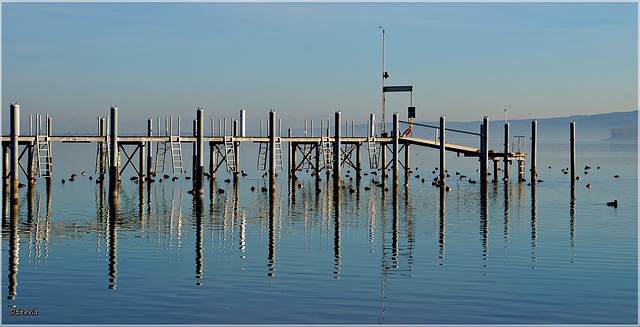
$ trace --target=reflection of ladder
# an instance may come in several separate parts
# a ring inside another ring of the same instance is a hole
[[[170,137],[170,144],[171,148],[172,160],[173,174],[181,174],[185,172],[183,169],[182,153],[181,148],[181,143],[178,136],[175,141],[174,141],[173,137]]]
[[[236,172],[236,164],[234,146],[234,142],[232,138],[230,137],[227,138],[225,135],[224,139],[225,147],[225,157],[227,165],[227,172],[232,173],[232,172]]]
[[[368,138],[368,149],[369,155],[370,169],[378,169],[379,157],[375,140],[374,138],[370,138],[369,140]]]
[[[36,135],[37,160],[38,168],[37,172],[39,177],[52,177],[52,160],[50,150],[50,142],[48,136]]]
[[[323,137],[322,140],[322,148],[323,154],[322,159],[323,157],[324,165],[325,169],[329,170],[332,169],[333,157],[333,153],[330,140],[329,137]]]

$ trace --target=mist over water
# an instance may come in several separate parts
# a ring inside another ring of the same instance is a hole
[[[254,168],[256,151],[241,149],[240,167],[249,172],[236,183],[225,183],[226,173],[218,172],[216,182],[205,185],[205,197],[199,198],[187,193],[193,185],[181,175],[178,181],[157,182],[140,187],[124,172],[118,205],[109,202],[108,187],[89,180],[95,164],[95,145],[54,145],[54,178],[49,193],[43,180],[39,180],[31,195],[22,188],[17,209],[3,203],[3,323],[8,324],[130,324],[134,323],[211,324],[287,323],[368,324],[517,324],[540,323],[563,324],[637,324],[638,182],[637,143],[577,142],[578,180],[572,188],[569,177],[560,171],[569,165],[568,142],[538,144],[538,177],[543,181],[535,187],[513,181],[482,186],[459,179],[457,172],[479,180],[477,159],[447,155],[450,192],[431,186],[438,151],[412,147],[409,186],[404,188],[404,173],[400,173],[400,188],[386,192],[371,181],[381,177],[368,174],[358,184],[344,175],[354,175],[353,169],[343,168],[344,189],[333,190],[331,179],[323,173],[320,183],[303,170],[292,185],[283,173],[278,177],[274,196],[259,191],[269,183]],[[37,317],[9,315],[17,309],[38,311]],[[79,175],[75,182],[60,183],[72,173]],[[615,199],[620,202],[617,208],[606,205]],[[512,177],[518,172],[515,164],[510,167]],[[593,167],[584,174],[584,165]]]

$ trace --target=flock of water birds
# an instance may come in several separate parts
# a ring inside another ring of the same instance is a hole
[[[375,186],[384,189],[385,193],[389,191],[389,187],[375,177],[380,176],[381,179],[386,179],[390,176],[384,171],[380,174],[375,170],[368,173],[363,173],[364,176],[372,175],[371,181]],[[345,176],[348,180],[343,180],[341,184],[343,189],[347,189],[351,193],[357,193],[358,191],[352,184],[354,177],[350,175],[351,171],[347,170]],[[446,186],[439,178],[437,166],[430,172],[437,176],[432,178],[431,184],[436,187],[440,187],[445,186],[446,191],[452,191],[451,186]],[[157,181],[162,183],[166,180],[177,181],[180,177],[163,174]],[[477,183],[476,179],[467,178],[467,176],[459,172],[454,173],[461,180],[466,180],[473,185]],[[428,179],[416,173],[415,178],[420,179],[422,183],[426,183]],[[155,182],[157,177],[156,173],[152,173],[151,177],[146,179],[150,182]],[[618,207],[618,199],[607,203],[608,206]],[[217,180],[216,177],[204,172],[205,177],[209,180]],[[70,175],[69,182],[74,182],[78,175],[74,173]],[[129,179],[137,184],[140,182],[138,176],[133,176]],[[587,165],[584,168],[584,175],[588,175],[591,167]],[[96,183],[102,183],[104,180],[104,176],[96,177]],[[563,174],[569,174],[569,168],[567,167],[561,170]],[[221,194],[226,191],[222,188],[218,188],[217,193]],[[240,174],[244,177],[249,176],[243,169]],[[311,176],[315,176],[315,171],[306,170]],[[257,190],[257,186],[251,186],[250,190],[253,192]],[[445,170],[446,178],[451,177],[448,170]],[[27,187],[24,183],[19,183],[19,188]],[[267,188],[263,186],[260,190],[267,193]],[[303,188],[303,183],[298,183],[297,188]],[[364,190],[368,191],[372,188],[365,185]],[[261,178],[266,178],[269,174],[265,172]],[[230,183],[232,179],[225,179],[224,183]],[[591,183],[587,183],[585,187],[592,188]],[[617,174],[612,177],[619,179],[621,175]],[[319,193],[322,191],[318,186],[315,191]],[[184,180],[189,180],[192,178],[185,175]],[[498,183],[498,180],[494,178],[491,183]],[[188,193],[194,194],[196,190],[189,190]],[[577,175],[575,180],[580,180],[583,178]],[[30,183],[35,184],[35,178],[30,180]],[[298,179],[297,175],[292,177],[294,181]],[[81,176],[86,176],[86,172],[82,171]],[[67,179],[62,179],[61,183],[66,183]],[[537,179],[538,184],[545,181]],[[596,169],[601,170],[602,166],[597,166]],[[413,174],[414,170],[410,170],[408,174]],[[502,181],[509,181],[505,176]],[[92,175],[87,178],[92,181]],[[404,186],[409,187],[408,181]],[[525,179],[521,179],[520,182],[525,182]],[[549,170],[554,169],[550,165]],[[416,166],[415,171],[420,170]],[[475,171],[479,172],[479,168]],[[499,172],[502,169],[498,168]],[[297,170],[302,172],[302,169]]]

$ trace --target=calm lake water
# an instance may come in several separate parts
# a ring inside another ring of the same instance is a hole
[[[4,201],[2,254],[3,324],[132,324],[136,323],[207,324],[468,324],[637,324],[638,316],[638,144],[603,142],[577,143],[578,174],[582,177],[572,190],[569,176],[560,171],[569,166],[568,142],[539,143],[539,178],[545,181],[534,187],[514,181],[483,186],[459,180],[456,171],[479,180],[477,159],[447,155],[451,191],[446,193],[415,176],[432,179],[438,151],[411,147],[411,167],[415,169],[406,189],[402,172],[397,197],[371,183],[379,176],[364,176],[359,186],[345,177],[345,183],[359,190],[354,194],[343,188],[336,194],[324,174],[316,195],[314,178],[304,171],[299,174],[302,189],[288,184],[286,173],[279,173],[275,198],[259,190],[268,183],[255,168],[256,151],[242,149],[241,167],[250,173],[236,184],[224,182],[226,172],[216,174],[218,179],[200,200],[187,193],[192,181],[158,182],[142,189],[127,178],[134,174],[133,170],[124,173],[119,207],[109,208],[108,191],[87,178],[93,173],[95,145],[54,145],[55,176],[50,193],[40,179],[30,199],[22,188],[16,219]],[[84,170],[87,174],[63,185],[59,180]],[[37,311],[37,316],[11,316],[16,309]],[[616,199],[620,202],[616,209],[605,204]],[[586,164],[592,167],[586,176],[582,169]],[[517,175],[514,163],[510,175]]]

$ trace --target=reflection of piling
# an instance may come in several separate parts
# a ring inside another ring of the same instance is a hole
[[[439,146],[440,154],[440,180],[442,185],[441,187],[444,191],[444,185],[446,176],[445,169],[446,171],[445,164],[445,153],[446,149],[445,132],[445,117],[441,115],[440,120],[440,138],[439,142],[440,142]]]
[[[341,154],[340,156],[341,148],[341,112],[336,110],[335,115],[335,127],[334,131],[335,135],[334,140],[334,147],[333,152],[334,150],[333,167],[333,173],[334,187],[340,187],[340,174],[341,176],[340,168]]]
[[[570,161],[571,177],[572,183],[575,183],[576,177],[576,167],[575,146],[575,121],[570,122]]]
[[[20,167],[19,166],[19,160],[18,137],[20,134],[20,108],[18,104],[12,104],[10,107],[11,125],[10,129],[11,137],[11,180],[10,184],[11,188],[11,199],[13,203],[17,203],[18,199],[18,179]]]
[[[119,165],[119,154],[118,133],[117,128],[118,122],[117,111],[117,107],[111,107],[110,141],[111,142],[110,147],[109,175],[110,183],[110,196],[112,197],[117,196],[119,186],[120,182]]]
[[[503,162],[504,160],[503,169],[503,175],[505,179],[505,181],[508,181],[509,177],[509,140],[510,128],[509,123],[505,123],[504,126],[504,155]],[[498,176],[499,175],[495,174],[494,178],[497,182],[498,180]]]
[[[15,300],[17,293],[17,287],[18,283],[17,279],[19,260],[19,247],[18,224],[18,207],[17,202],[11,205],[11,210],[9,230],[9,273],[8,277],[9,281],[7,300]]]
[[[531,185],[535,185],[537,181],[537,121],[533,119],[532,123],[531,142]]]

